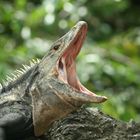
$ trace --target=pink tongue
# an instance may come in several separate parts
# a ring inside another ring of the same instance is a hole
[[[74,61],[72,56],[70,54],[67,58],[67,54],[64,54],[60,61],[59,68],[59,73],[60,71],[59,78],[59,79],[63,81],[64,83],[68,83],[70,85],[74,88],[83,93],[90,95],[97,95],[93,93],[84,87],[80,82],[77,76],[76,71],[76,66],[75,61]]]
[[[80,90],[80,85],[79,87],[78,81],[79,81],[76,74],[76,65],[74,61],[72,59],[71,61],[71,66],[67,68],[67,78],[69,85],[70,85],[76,89]]]
[[[67,71],[66,69],[67,73],[67,80],[69,84],[70,85],[81,92],[89,95],[97,95],[95,94],[94,93],[90,91],[81,84],[76,74],[76,66],[75,61],[74,61],[70,58],[68,58],[72,60],[70,60],[71,62],[70,61],[71,64],[69,68],[67,65]]]

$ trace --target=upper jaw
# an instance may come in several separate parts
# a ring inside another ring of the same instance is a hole
[[[67,46],[63,53],[61,55],[57,62],[57,70],[59,75],[58,76],[59,79],[65,83],[69,83],[68,81],[69,75],[67,75],[71,72],[72,72],[71,75],[73,72],[73,77],[74,75],[76,79],[77,77],[78,76],[74,74],[76,74],[75,60],[77,56],[81,49],[83,43],[86,36],[87,30],[87,26],[86,22],[82,21],[79,22],[63,37],[68,38],[67,42],[68,42]],[[69,71],[70,70],[72,71]]]

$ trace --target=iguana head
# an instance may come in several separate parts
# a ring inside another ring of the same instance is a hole
[[[69,96],[68,94],[70,94],[69,92],[73,92],[73,98],[72,95],[71,96],[72,101],[78,102],[74,105],[80,105],[84,103],[92,102],[95,103],[99,103],[104,102],[107,98],[103,96],[99,96],[94,93],[90,91],[85,87],[80,82],[76,72],[76,66],[75,62],[76,58],[79,53],[85,39],[87,31],[87,23],[83,21],[80,21],[66,34],[55,42],[50,49],[48,53],[43,59],[41,63],[41,66],[44,73],[46,73],[47,77],[46,78],[54,80],[58,84],[54,84],[52,85],[54,89],[59,90],[58,86],[63,86],[63,92],[67,92],[64,94],[68,96],[69,97],[65,97],[65,100],[69,100],[70,102]],[[58,90],[59,95],[61,95],[59,92]]]
[[[66,34],[55,42],[50,49],[47,55],[42,59],[38,65],[38,68],[39,74],[34,85],[32,87],[31,93],[32,97],[33,111],[33,118],[35,134],[37,136],[42,135],[51,123],[56,120],[65,116],[80,106],[85,103],[99,103],[104,102],[107,98],[103,96],[99,96],[94,93],[90,91],[81,84],[76,73],[76,69],[75,60],[81,48],[85,38],[87,30],[87,26],[86,22],[82,21],[80,21]]]

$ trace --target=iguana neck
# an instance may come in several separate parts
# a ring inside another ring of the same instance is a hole
[[[24,87],[25,91],[27,89],[25,88],[31,79],[32,77],[31,78],[32,73],[36,67],[37,65],[38,64],[35,65],[31,67],[29,68],[31,69],[29,69],[19,77],[15,80],[8,83],[6,84],[8,85],[3,85],[2,90],[1,88],[0,94],[3,94],[8,92],[14,88],[16,89],[18,87],[22,87],[20,88]]]

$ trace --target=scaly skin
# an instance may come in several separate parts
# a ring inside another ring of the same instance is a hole
[[[80,82],[77,77],[76,72],[75,60],[81,48],[86,35],[87,29],[87,25],[85,21],[80,21],[66,34],[55,42],[51,47],[47,54],[43,58],[40,62],[37,63],[16,80],[11,82],[6,86],[2,87],[0,98],[0,139],[2,140],[7,139],[21,139],[29,135],[40,136],[44,134],[54,121],[66,116],[67,115],[78,108],[82,105],[86,103],[99,103],[104,102],[107,98],[103,96],[99,96],[86,89]]]

